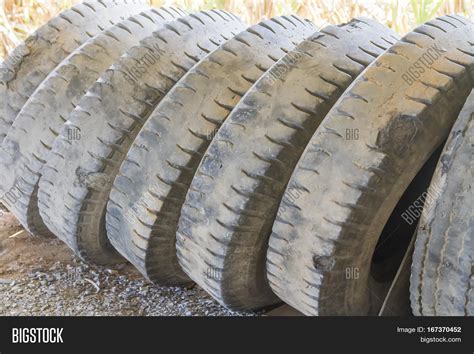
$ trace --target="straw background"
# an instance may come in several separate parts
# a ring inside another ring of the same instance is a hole
[[[449,13],[456,13],[472,18],[473,12],[473,0],[239,0],[148,0],[152,6],[176,6],[191,11],[196,11],[217,8],[225,9],[238,15],[248,23],[253,24],[264,18],[269,18],[277,15],[294,13],[311,20],[320,27],[329,24],[336,24],[349,21],[352,17],[363,16],[374,18],[403,35],[415,26],[439,15]],[[79,0],[0,0],[0,61],[4,59],[12,50],[17,45],[38,27],[63,10],[81,1]]]

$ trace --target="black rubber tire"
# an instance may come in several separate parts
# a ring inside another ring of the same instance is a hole
[[[459,117],[454,125],[435,172],[430,189],[430,199],[427,198],[418,229],[412,265],[410,292],[412,310],[415,315],[440,316],[474,316],[474,310],[474,232],[474,219],[473,215],[474,195],[474,173],[472,151],[472,140],[474,136],[474,89],[467,100]]]
[[[91,39],[78,48],[50,73],[22,108],[3,143],[1,163],[4,168],[0,172],[0,196],[15,188],[19,191],[18,201],[10,205],[10,209],[30,234],[46,236],[50,233],[40,216],[37,204],[37,189],[42,167],[49,158],[54,140],[62,129],[66,120],[80,99],[105,71],[128,49],[139,44],[139,41],[149,36],[167,23],[185,15],[184,11],[170,8],[148,10],[123,21]]]
[[[141,42],[141,46],[133,48],[121,57],[97,82],[81,100],[69,118],[62,133],[55,141],[50,159],[44,167],[39,186],[39,203],[40,213],[47,227],[57,236],[64,241],[84,260],[101,264],[114,263],[123,260],[111,246],[106,236],[105,221],[106,206],[113,181],[125,156],[134,139],[158,103],[182,76],[202,58],[245,27],[237,17],[224,11],[214,10],[187,16],[174,21]],[[67,129],[80,130],[81,139],[73,141],[67,140]]]
[[[278,206],[291,173],[307,143],[323,118],[351,82],[380,54],[397,39],[394,33],[375,21],[363,19],[356,19],[348,24],[339,26],[329,26],[302,43],[270,69],[243,98],[222,126],[204,156],[187,195],[179,223],[177,246],[179,261],[190,277],[226,307],[239,310],[263,307],[280,301],[270,289],[265,272],[265,262],[268,239]]]
[[[107,214],[107,233],[112,245],[150,280],[162,284],[178,284],[190,281],[179,266],[176,254],[176,230],[182,204],[202,156],[216,131],[245,93],[260,76],[297,44],[317,30],[311,22],[292,16],[274,18],[253,26],[222,45],[204,59],[182,78],[157,107],[136,139],[125,160],[116,179],[110,197]]]
[[[144,1],[136,0],[102,0],[98,1],[89,1],[76,5],[60,14],[41,27],[16,48],[0,66],[0,143],[3,141],[15,118],[23,106],[39,85],[54,68],[73,51],[92,37],[100,33],[117,22],[148,8]]]
[[[459,16],[443,16],[415,29],[376,60],[353,84],[344,94],[319,127],[295,169],[280,207],[279,216],[274,224],[267,255],[267,273],[272,288],[282,300],[307,315],[365,315],[373,311],[371,299],[380,297],[370,271],[373,252],[386,222],[409,184],[434,151],[444,142],[472,87],[474,63],[473,50],[473,24]],[[347,130],[358,133],[358,139],[349,140],[344,137]],[[345,276],[348,270],[358,270],[358,278]],[[292,191],[298,191],[298,198],[291,197]],[[419,59],[424,55],[423,64]]]

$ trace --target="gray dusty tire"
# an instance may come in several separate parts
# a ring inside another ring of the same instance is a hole
[[[15,118],[29,97],[52,70],[73,51],[92,37],[100,33],[114,24],[148,8],[144,1],[132,0],[118,0],[104,1],[89,1],[76,5],[60,14],[41,27],[12,52],[10,56],[0,65],[0,143],[3,141]]]
[[[474,132],[474,90],[473,90],[455,124],[441,156],[430,187],[430,198],[426,200],[425,207],[419,223],[412,265],[410,294],[413,313],[417,315],[440,316],[474,316],[474,310],[474,258],[474,219],[473,215],[474,195],[473,189],[474,173],[472,151]]]
[[[154,31],[164,27],[167,23],[187,14],[183,11],[171,8],[150,9],[121,22],[89,40],[72,53],[48,75],[25,104],[15,120],[2,144],[0,164],[4,167],[0,173],[0,196],[12,190],[18,191],[18,199],[8,206],[30,234],[46,236],[50,233],[40,216],[37,204],[37,189],[42,167],[49,158],[54,140],[62,129],[67,118],[81,98],[105,71],[128,49],[139,44],[139,41],[151,35]],[[69,131],[70,138],[74,140],[76,131]]]
[[[409,184],[427,160],[446,138],[473,84],[474,55],[473,48],[473,24],[459,16],[443,16],[415,29],[381,56],[353,83],[326,117],[312,138],[291,178],[280,207],[279,215],[274,224],[267,255],[267,272],[272,288],[282,300],[307,315],[365,315],[374,311],[371,299],[380,297],[371,275],[371,261],[377,242],[387,220]],[[358,139],[346,139],[346,131],[355,132],[357,128]],[[346,276],[348,271],[357,270],[358,278]],[[298,191],[298,198],[291,197],[291,191]]]
[[[205,154],[189,189],[179,222],[177,245],[179,261],[190,277],[206,290],[224,306],[234,309],[254,309],[280,301],[271,290],[265,274],[265,263],[268,238],[282,194],[300,155],[320,122],[347,87],[376,57],[397,40],[394,33],[375,21],[363,19],[356,19],[348,24],[340,26],[329,26],[302,43],[269,70],[244,97],[221,127]]]
[[[106,264],[123,260],[110,244],[106,236],[105,213],[111,187],[121,164],[134,139],[158,103],[183,75],[202,58],[245,27],[237,17],[224,11],[213,10],[190,15],[167,24],[164,29],[158,31],[122,56],[97,82],[81,100],[70,116],[61,134],[55,141],[50,159],[43,169],[38,192],[40,213],[44,222],[53,233],[65,242],[84,260],[101,264]],[[68,129],[80,131],[81,139],[70,141],[66,138]]]
[[[240,33],[210,54],[185,75],[159,104],[136,139],[125,160],[116,179],[110,197],[107,214],[107,234],[113,246],[142,272],[151,281],[162,284],[178,284],[191,281],[182,271],[178,263],[175,244],[178,219],[188,189],[201,158],[216,131],[245,93],[259,77],[298,43],[316,31],[313,23],[291,16],[266,20]]]

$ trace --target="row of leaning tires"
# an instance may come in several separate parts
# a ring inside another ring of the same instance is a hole
[[[239,310],[259,309],[283,301],[307,315],[377,314],[412,237],[416,235],[410,287],[412,310],[417,315],[472,315],[474,311],[473,274],[474,228],[472,215],[473,191],[472,143],[474,100],[474,24],[459,16],[444,16],[428,22],[400,39],[398,35],[375,21],[363,18],[317,30],[313,24],[296,16],[278,16],[249,27],[234,15],[220,9],[192,14],[175,8],[152,9],[135,0],[102,0],[80,4],[52,19],[19,46],[0,66],[0,199],[32,235],[56,235],[85,261],[105,265],[129,261],[150,281],[168,286],[196,282],[224,306]],[[424,209],[419,226],[420,195]]]

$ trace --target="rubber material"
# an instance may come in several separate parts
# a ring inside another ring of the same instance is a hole
[[[375,21],[364,19],[356,19],[345,25],[327,27],[304,42],[280,61],[249,91],[222,126],[207,151],[192,183],[184,204],[179,225],[177,248],[180,262],[194,280],[208,291],[222,304],[233,309],[254,309],[280,301],[273,293],[268,284],[265,272],[265,262],[268,238],[282,194],[301,153],[322,119],[344,91],[363,69],[397,39],[394,33]]]
[[[203,154],[219,127],[249,88],[261,76],[279,59],[305,38],[317,30],[312,23],[293,16],[273,18],[251,27],[225,43],[205,58],[181,79],[156,108],[135,141],[127,156],[115,181],[108,206],[107,223],[108,236],[112,244],[149,279],[159,284],[178,284],[190,281],[179,266],[175,247],[177,223],[185,196]]]
[[[14,50],[4,62],[0,64],[0,143],[3,141],[15,118],[29,97],[52,70],[73,51],[88,40],[118,22],[148,8],[144,1],[134,0],[115,0],[101,1],[88,1],[74,6],[70,9],[64,11],[41,27]]]
[[[51,231],[70,246],[82,259],[101,264],[116,262],[122,260],[106,238],[105,219],[106,206],[113,181],[124,158],[135,137],[158,103],[182,76],[204,56],[245,27],[238,18],[224,11],[213,10],[186,16],[170,23],[121,57],[81,100],[71,115],[61,135],[54,143],[51,158],[44,168],[39,187],[39,204],[41,217]],[[75,129],[81,132],[81,140],[67,141],[67,129]]]
[[[431,192],[420,219],[413,258],[410,287],[412,311],[415,315],[436,316],[474,316],[474,310],[474,244],[474,219],[473,215],[474,195],[473,189],[474,175],[473,157],[472,153],[474,132],[474,89],[467,100],[462,111],[454,125],[439,162],[430,187]]]
[[[305,151],[294,172],[280,207],[280,216],[274,224],[268,251],[267,273],[273,289],[281,299],[307,315],[365,315],[378,310],[371,307],[371,299],[379,297],[376,284],[370,275],[372,255],[384,225],[409,184],[434,151],[444,142],[473,84],[473,24],[460,16],[444,16],[428,22],[408,34],[373,63],[344,94],[319,127]],[[357,139],[346,139],[346,131],[358,133]],[[358,278],[346,277],[352,270],[357,270]],[[299,190],[298,198],[292,198],[290,192]]]
[[[81,98],[105,71],[127,50],[162,27],[168,22],[185,15],[184,11],[168,8],[148,10],[123,21],[91,39],[77,49],[70,55],[55,69],[48,76],[40,85],[23,107],[3,142],[2,163],[3,168],[0,172],[1,188],[5,193],[16,186],[21,193],[18,200],[10,208],[28,232],[35,235],[44,235],[50,233],[40,217],[37,202],[37,188],[43,165],[48,161],[54,140],[58,135],[70,114]],[[77,131],[68,131],[69,139],[79,139]]]

